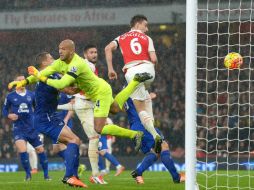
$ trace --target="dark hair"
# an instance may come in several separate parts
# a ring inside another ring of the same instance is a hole
[[[84,47],[83,51],[85,52],[89,49],[92,48],[96,48],[97,50],[97,46],[94,44],[88,44]]]
[[[130,22],[130,26],[133,27],[137,24],[135,23],[143,22],[141,21],[146,20],[147,22],[147,17],[143,15],[136,15],[134,16],[133,16]]]
[[[40,68],[42,63],[46,58],[46,55],[50,53],[46,52],[42,52],[38,54],[37,54],[35,58],[35,64],[36,68]]]

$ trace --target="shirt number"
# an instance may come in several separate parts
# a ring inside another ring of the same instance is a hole
[[[130,46],[133,53],[137,55],[139,55],[142,51],[142,47],[140,43],[138,42],[138,38],[133,38],[130,42]]]

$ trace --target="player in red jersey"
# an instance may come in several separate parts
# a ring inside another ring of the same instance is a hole
[[[130,97],[131,97],[134,103],[136,109],[142,122],[145,127],[152,135],[155,140],[155,150],[158,154],[161,150],[161,146],[162,140],[160,136],[154,128],[153,120],[154,121],[152,108],[152,104],[147,87],[153,82],[155,75],[155,71],[154,67],[157,62],[157,58],[154,46],[153,41],[150,37],[145,34],[148,30],[148,22],[147,18],[143,15],[135,15],[130,22],[131,30],[121,35],[116,38],[105,47],[105,53],[108,69],[108,73],[109,79],[117,79],[117,74],[113,67],[112,60],[113,52],[118,48],[120,49],[124,60],[124,64],[123,71],[125,74],[126,81],[129,83],[137,73],[146,72],[151,74],[153,78],[139,85]]]

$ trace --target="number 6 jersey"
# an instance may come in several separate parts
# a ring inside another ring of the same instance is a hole
[[[130,30],[130,31],[121,35],[116,38],[113,42],[115,42],[120,49],[124,60],[125,66],[126,68],[128,64],[128,68],[137,64],[143,61],[144,62],[150,62],[150,59],[149,52],[154,52],[155,50],[153,42],[151,38],[139,30]]]

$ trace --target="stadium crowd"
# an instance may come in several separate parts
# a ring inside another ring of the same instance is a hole
[[[215,155],[225,157],[229,155],[234,156],[249,156],[254,154],[254,130],[253,107],[254,100],[253,93],[253,67],[251,63],[252,54],[250,41],[251,37],[250,30],[252,30],[251,23],[247,22],[240,25],[237,22],[230,25],[227,23],[222,23],[219,25],[216,23],[210,23],[208,28],[206,24],[199,24],[198,60],[197,87],[197,100],[198,104],[197,109],[197,128],[198,140],[197,144],[199,157],[215,157]],[[239,52],[243,57],[244,62],[241,69],[229,70],[225,68],[223,63],[224,57],[230,52]],[[223,34],[228,32],[234,35],[217,35],[218,30]],[[208,29],[209,27],[209,37],[206,33]]]
[[[121,27],[112,33],[110,29],[94,33],[93,29],[88,30],[80,29],[79,32],[59,30],[39,31],[32,31],[29,36],[26,32],[4,32],[0,33],[2,37],[0,60],[0,71],[2,92],[1,101],[1,107],[7,92],[7,85],[17,74],[27,74],[26,68],[33,63],[33,59],[35,55],[45,50],[51,52],[56,59],[58,56],[57,46],[61,38],[71,37],[75,41],[80,55],[82,55],[82,49],[90,38],[93,42],[98,45],[99,55],[98,67],[100,76],[108,80],[107,73],[107,68],[104,55],[104,46],[118,34],[119,30],[127,30]],[[154,41],[159,60],[159,63],[156,69],[157,71],[156,79],[152,86],[150,91],[155,92],[158,97],[153,101],[154,107],[155,126],[162,130],[166,140],[170,143],[171,150],[179,157],[183,156],[184,152],[184,79],[185,64],[184,63],[185,56],[184,47],[184,40],[172,42],[170,46],[165,45],[159,35]],[[11,126],[9,121],[1,117],[0,140],[0,158],[6,158],[15,156],[16,152],[13,143],[11,132]],[[133,143],[125,139],[117,139],[113,147],[114,154],[118,155],[127,156],[134,155]],[[119,81],[109,81],[113,88],[113,92],[116,93],[120,91],[125,81],[124,76],[121,70],[122,64],[122,58],[119,51],[114,58],[116,69],[120,75]],[[83,142],[81,146],[81,155],[86,157],[87,151],[87,139],[80,126],[79,121],[75,119],[75,131],[81,138]],[[127,118],[125,113],[120,113],[116,115],[112,115],[113,121],[124,127],[128,126]],[[53,156],[52,151],[51,143],[46,137],[45,142],[49,156]],[[52,35],[56,33],[60,35]],[[33,89],[33,87],[28,88]]]

